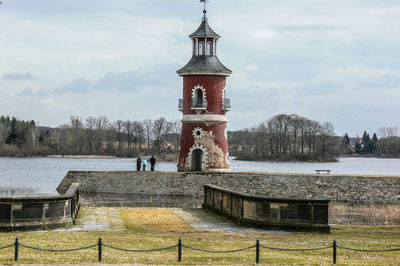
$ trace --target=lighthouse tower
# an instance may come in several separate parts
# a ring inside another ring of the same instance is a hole
[[[183,99],[179,99],[179,110],[183,112],[182,123],[181,141],[178,171],[212,171],[217,172],[230,171],[227,132],[227,121],[226,114],[230,109],[230,100],[226,98],[226,79],[232,72],[221,63],[217,57],[217,42],[220,36],[212,30],[208,23],[206,15],[206,9],[204,8],[203,13],[202,22],[196,31],[189,36],[192,40],[192,57],[188,63],[176,72],[183,77]]]

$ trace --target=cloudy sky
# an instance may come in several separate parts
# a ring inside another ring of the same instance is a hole
[[[182,115],[177,109],[178,98],[182,98],[182,80],[175,72],[191,58],[191,42],[188,36],[201,23],[202,7],[198,0],[84,0],[2,0],[0,7],[0,113],[40,122],[40,125],[55,126],[68,122],[71,114],[83,117],[104,115],[113,121],[120,119],[142,120],[146,118],[154,119],[163,116],[168,119],[178,119]],[[253,126],[279,113],[294,113],[319,121],[329,121],[334,125],[336,134],[341,135],[347,132],[352,136],[367,131],[374,132],[383,126],[400,126],[400,0],[387,0],[211,0],[208,6],[209,24],[223,37],[219,40],[218,53],[220,60],[234,72],[227,82],[227,92],[232,104],[228,126],[230,130]]]

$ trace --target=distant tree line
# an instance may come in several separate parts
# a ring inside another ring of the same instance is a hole
[[[381,157],[387,157],[391,158],[396,157],[400,157],[400,132],[398,127],[381,127],[378,131],[379,139],[376,133],[374,133],[371,139],[370,134],[365,130],[362,137],[355,137],[352,142],[347,133],[343,137],[340,147],[341,154],[346,155],[353,155],[353,154],[366,156]]]
[[[258,126],[237,131],[230,132],[229,136],[230,152],[239,159],[246,160],[305,160],[330,161],[335,160],[339,153],[339,138],[335,136],[332,124],[328,122],[323,123],[293,114],[289,115],[285,114],[279,114],[258,125]]]
[[[0,156],[36,156],[59,155],[104,155],[124,157],[133,157],[139,154],[154,153],[160,155],[164,153],[174,153],[178,152],[180,143],[181,122],[179,120],[173,121],[167,121],[164,117],[154,120],[146,119],[142,121],[125,120],[127,121],[118,120],[112,123],[107,117],[102,116],[82,118],[77,116],[70,116],[70,122],[55,128],[43,127],[39,126],[33,121],[28,121],[20,120],[14,117],[0,116]]]
[[[162,117],[154,120],[146,119],[141,121],[133,120],[118,120],[113,122],[104,116],[83,118],[76,116],[71,116],[69,122],[55,128],[40,126],[33,120],[27,121],[7,116],[0,116],[0,156],[20,156],[77,155],[99,155],[125,157],[134,157],[140,154],[156,154],[160,156],[166,154],[175,154],[179,152],[181,125],[179,120],[169,121]],[[279,114],[254,127],[228,132],[228,137],[230,154],[242,160],[275,160],[330,161],[334,160],[339,156],[351,156],[356,155],[382,157],[400,157],[400,130],[396,127],[382,127],[370,137],[369,133],[364,131],[363,136],[350,138],[347,133],[342,137],[335,136],[334,129],[331,123],[327,122],[323,123],[293,114]]]

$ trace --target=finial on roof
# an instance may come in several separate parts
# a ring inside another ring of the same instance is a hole
[[[206,12],[207,14],[206,6],[206,2],[209,0],[201,0],[199,1],[204,3],[203,15],[204,13],[203,20],[206,20]]]

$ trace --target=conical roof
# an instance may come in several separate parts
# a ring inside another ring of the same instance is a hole
[[[196,57],[192,57],[190,61],[182,68],[176,72],[180,75],[186,75],[205,74],[209,74],[229,76],[232,72],[232,71],[225,67],[219,60],[216,56],[194,56]]]
[[[207,21],[207,17],[205,16],[204,16],[200,25],[197,30],[190,35],[188,36],[191,38],[212,37],[210,38],[219,38],[220,36],[212,30]]]

